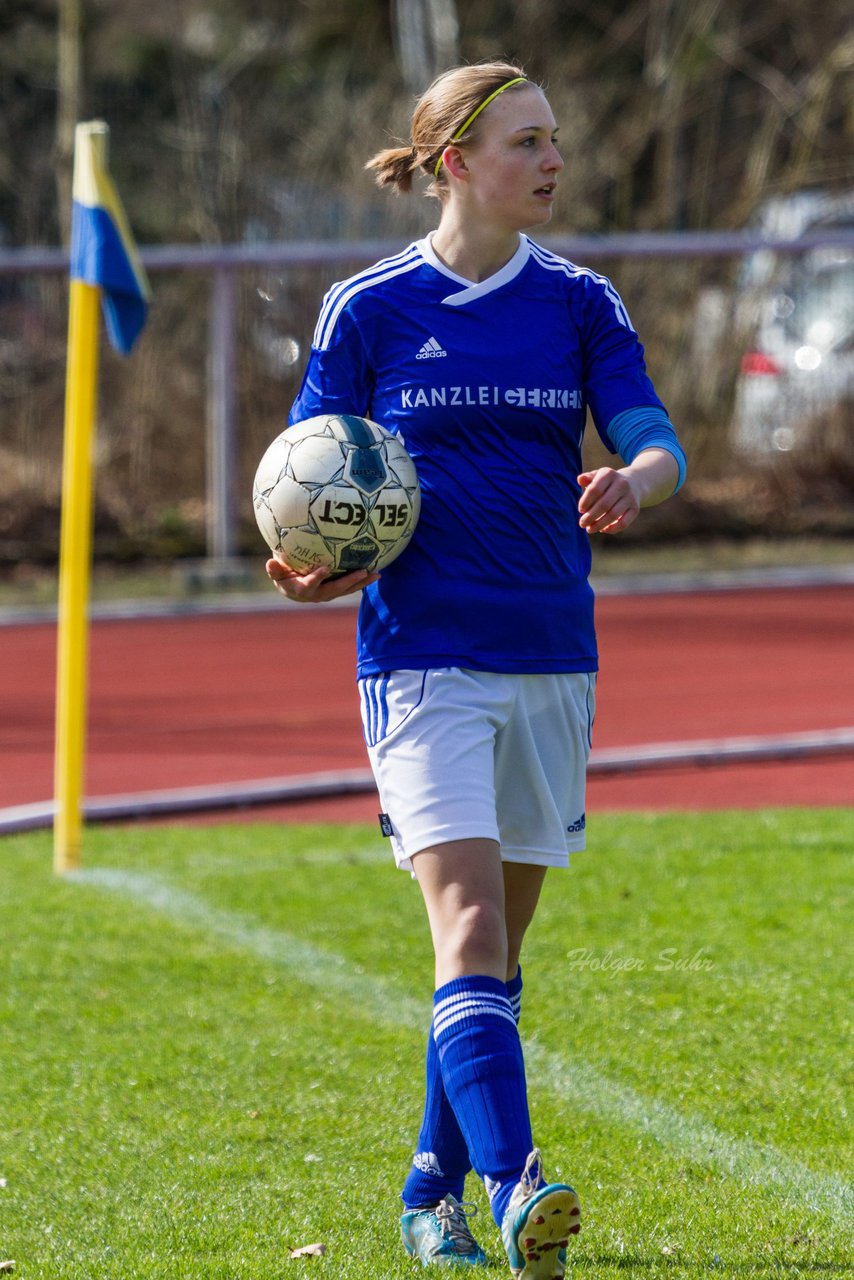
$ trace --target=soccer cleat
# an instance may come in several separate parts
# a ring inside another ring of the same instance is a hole
[[[518,1280],[562,1280],[565,1274],[566,1248],[569,1236],[580,1231],[580,1204],[574,1188],[562,1183],[548,1184],[544,1181],[540,1152],[536,1148],[528,1157],[522,1176],[511,1196],[502,1222],[501,1233],[513,1276]]]
[[[485,1265],[486,1256],[469,1229],[465,1210],[476,1213],[476,1207],[458,1201],[449,1193],[435,1208],[416,1209],[405,1212],[401,1218],[401,1233],[404,1246],[409,1255],[419,1259],[423,1266],[436,1265],[451,1267]]]

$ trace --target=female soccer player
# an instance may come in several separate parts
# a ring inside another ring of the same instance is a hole
[[[382,151],[368,163],[379,183],[407,193],[417,172],[425,173],[442,212],[436,232],[331,289],[323,302],[303,383],[289,418],[292,423],[326,412],[366,415],[401,435],[418,468],[422,489],[421,521],[407,551],[380,575],[359,571],[329,582],[324,568],[302,575],[273,558],[267,572],[288,599],[316,602],[363,590],[358,625],[358,672],[365,737],[397,863],[413,872],[423,896],[435,951],[434,1015],[428,1044],[425,1110],[415,1156],[403,1189],[402,1242],[423,1264],[480,1265],[486,1260],[467,1223],[462,1186],[471,1166],[483,1180],[514,1276],[539,1280],[563,1277],[567,1240],[580,1226],[579,1200],[570,1185],[547,1182],[531,1130],[518,1022],[521,997],[520,951],[548,867],[563,867],[584,844],[584,784],[593,715],[597,656],[593,622],[589,536],[628,529],[643,508],[668,498],[683,481],[684,455],[644,367],[643,352],[621,299],[608,280],[537,245],[522,230],[549,223],[562,166],[554,117],[543,91],[516,66],[494,63],[455,68],[439,77],[416,104],[409,146]],[[625,465],[582,471],[581,442],[588,409],[601,438]],[[564,1001],[565,981],[553,974],[550,999]]]

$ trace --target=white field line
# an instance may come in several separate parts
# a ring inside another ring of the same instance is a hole
[[[837,1227],[850,1229],[854,1216],[854,1186],[842,1176],[816,1173],[771,1145],[729,1136],[715,1126],[608,1078],[578,1058],[570,1059],[527,1041],[525,1045],[527,1073],[531,1084],[557,1092],[575,1110],[627,1125],[680,1155],[752,1187],[775,1192],[792,1203],[825,1213]],[[403,995],[382,979],[357,968],[343,956],[318,948],[285,931],[270,929],[248,917],[212,906],[199,897],[150,875],[104,867],[86,869],[70,874],[67,879],[127,896],[182,926],[205,930],[222,942],[293,971],[300,982],[346,1000],[351,1011],[392,1024],[426,1031],[430,1007],[423,1001]]]

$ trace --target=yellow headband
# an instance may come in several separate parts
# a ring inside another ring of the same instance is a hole
[[[447,146],[456,142],[465,134],[479,114],[496,98],[507,89],[512,86],[523,83],[527,83],[526,77],[516,77],[503,84],[486,98],[467,119],[461,128],[457,130]],[[438,159],[434,171],[434,176],[438,178],[439,172],[443,162],[444,148]]]

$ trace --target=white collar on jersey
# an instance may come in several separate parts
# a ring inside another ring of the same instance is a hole
[[[441,261],[432,248],[432,231],[426,238],[418,242],[418,246],[425,260],[440,273],[464,287],[442,299],[443,304],[459,306],[484,296],[508,283],[521,271],[528,259],[530,251],[530,245],[526,236],[520,235],[519,246],[511,259],[498,271],[481,282],[473,282],[455,273]]]

